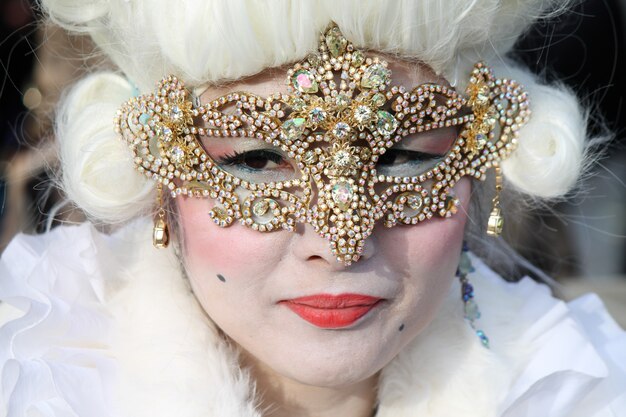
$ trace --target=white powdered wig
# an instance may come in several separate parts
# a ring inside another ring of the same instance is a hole
[[[95,73],[78,82],[65,99],[57,117],[57,133],[60,144],[60,155],[63,187],[69,198],[73,201],[91,217],[111,223],[123,222],[140,214],[150,207],[149,203],[153,198],[154,186],[137,174],[132,158],[132,154],[124,143],[116,137],[113,127],[113,118],[117,110],[132,94],[133,88],[123,77],[109,73]]]
[[[142,91],[151,89],[156,81],[170,73],[176,74],[190,85],[197,85],[256,74],[266,68],[279,66],[302,58],[316,47],[319,34],[331,21],[335,21],[347,37],[358,46],[417,59],[428,64],[438,73],[451,77],[460,56],[472,61],[487,60],[505,54],[530,23],[566,0],[401,0],[390,2],[371,0],[228,0],[152,0],[148,1],[126,0],[41,0],[53,20],[69,29],[90,33],[97,43]]]
[[[528,72],[513,66],[498,66],[494,70],[516,80],[526,87],[530,97],[532,111],[531,122],[521,128],[518,148],[510,157],[502,162],[503,171],[508,181],[514,185],[521,192],[539,197],[548,198],[563,196],[574,187],[582,173],[587,148],[586,143],[586,119],[585,114],[574,94],[564,87],[548,86],[536,82]]]
[[[375,0],[176,0],[40,0],[53,20],[71,30],[88,33],[143,93],[153,90],[156,81],[169,73],[176,74],[191,87],[232,80],[301,59],[316,48],[320,32],[333,20],[358,47],[392,54],[426,63],[460,89],[464,88],[472,65],[480,60],[496,66],[496,77],[519,79],[530,93],[533,116],[521,133],[519,151],[504,166],[506,178],[518,189],[533,196],[548,198],[564,195],[576,181],[582,166],[585,134],[583,114],[574,96],[566,90],[543,85],[526,70],[504,64],[504,57],[521,33],[536,19],[563,7],[569,0],[401,0],[390,2]],[[108,73],[99,73],[78,84],[68,98],[58,120],[58,134],[61,142],[65,187],[70,197],[91,215],[103,221],[113,222],[124,221],[150,209],[154,203],[153,184],[134,172],[129,155],[113,130],[112,118],[119,104],[132,96],[131,84],[122,77]]]

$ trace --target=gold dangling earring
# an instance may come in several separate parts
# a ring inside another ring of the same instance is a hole
[[[502,233],[504,221],[501,211],[499,197],[500,199],[500,193],[502,190],[502,174],[500,166],[497,165],[494,167],[495,171],[495,184],[496,192],[494,197],[492,201],[492,210],[488,219],[487,232],[488,236],[497,237]]]
[[[165,211],[163,207],[162,184],[159,182],[157,186],[157,203],[159,207],[157,213],[153,229],[153,243],[154,247],[161,249],[167,247],[169,243],[169,232],[167,223],[165,219]]]

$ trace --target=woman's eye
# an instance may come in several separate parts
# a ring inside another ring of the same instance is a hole
[[[419,175],[430,169],[438,163],[444,155],[428,153],[403,149],[392,149],[387,150],[384,154],[379,157],[376,168],[380,174],[399,177],[409,177]]]
[[[283,155],[281,151],[273,149],[257,149],[245,151],[236,151],[231,149],[226,153],[212,157],[217,166],[218,166],[226,172],[246,181],[253,183],[266,183],[293,180],[302,176],[292,160]]]
[[[233,166],[238,167],[252,171],[270,170],[274,170],[286,168],[291,168],[291,165],[285,160],[281,154],[271,150],[251,150],[253,151],[239,152],[235,152],[229,155],[225,155],[219,158],[218,164],[224,166]]]
[[[389,149],[379,158],[378,163],[379,166],[391,166],[412,163],[418,163],[430,161],[441,157],[443,155],[438,155],[401,149]]]

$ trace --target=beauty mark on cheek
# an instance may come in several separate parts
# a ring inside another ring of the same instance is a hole
[[[401,324],[398,330],[400,331],[404,331],[403,330],[405,326],[404,324]]]
[[[224,276],[220,274],[217,274],[217,277],[220,281],[225,282],[226,282],[226,280]]]

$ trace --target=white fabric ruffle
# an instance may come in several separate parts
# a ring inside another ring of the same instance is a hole
[[[131,255],[112,249],[129,245],[129,237],[150,226],[129,226],[129,234],[101,235],[90,225],[59,227],[42,236],[18,236],[4,253],[0,265],[0,412],[10,417],[125,416],[121,410],[141,410],[152,394],[158,404],[169,401],[168,411],[177,410],[177,417],[197,417],[197,407],[189,407],[189,391],[179,398],[149,391],[133,395],[138,403],[124,406],[117,403],[121,375],[127,377],[137,369],[153,367],[154,355],[143,364],[135,363],[143,357],[135,351],[132,357],[121,357],[134,346],[156,344],[164,358],[171,340],[195,340],[204,346],[186,347],[186,363],[213,364],[217,361],[225,364],[199,392],[234,392],[230,395],[217,395],[213,401],[225,402],[212,410],[237,410],[218,417],[240,417],[242,410],[256,415],[244,391],[246,381],[239,376],[223,378],[235,356],[212,338],[215,331],[208,329],[202,337],[188,339],[189,313],[181,314],[181,335],[173,334],[177,327],[171,312],[180,310],[182,300],[194,301],[183,288],[165,280],[137,278],[132,286],[114,284]],[[610,317],[598,297],[589,294],[567,304],[552,297],[547,287],[526,278],[517,283],[507,283],[473,256],[476,272],[469,275],[482,313],[480,325],[491,339],[491,350],[484,349],[463,318],[457,283],[434,322],[382,371],[378,417],[428,416],[503,417],[626,417],[626,335]],[[167,331],[124,333],[124,338],[111,329],[119,329],[120,314],[109,301],[109,292],[125,303],[147,293],[145,286],[161,286],[172,295],[158,299],[161,304],[173,300],[171,306],[160,304],[161,308],[149,308],[122,325],[128,329],[165,322],[157,314],[167,314]],[[150,383],[161,388],[186,386],[184,381],[207,381],[205,367],[188,367],[182,372],[152,373]],[[143,256],[163,257],[162,252],[148,251]],[[158,276],[158,271],[144,270],[150,277]],[[143,265],[160,264],[144,258]],[[143,334],[150,334],[150,340],[139,340]],[[134,388],[149,390],[150,384]]]
[[[519,372],[515,376],[497,415],[504,417],[544,416],[555,417],[607,417],[626,416],[626,334],[609,315],[601,300],[594,294],[588,294],[568,303],[554,298],[547,286],[539,284],[527,277],[516,283],[506,282],[473,256],[473,262],[476,268],[474,286],[478,295],[485,285],[497,286],[521,301],[519,307],[513,310],[517,315],[513,322],[521,324],[523,330],[519,332],[514,343],[526,348],[525,359],[518,361]],[[491,304],[484,313],[487,318],[499,316]],[[510,297],[502,297],[510,303]]]
[[[44,417],[75,416],[105,417],[110,415],[110,387],[114,377],[114,363],[107,355],[108,317],[103,305],[103,271],[110,270],[106,262],[106,253],[94,244],[92,237],[95,232],[89,224],[78,227],[59,227],[50,233],[39,236],[19,235],[5,251],[0,262],[0,299],[4,305],[0,311],[19,316],[0,327],[0,367],[1,383],[0,408],[10,416],[40,416]]]

